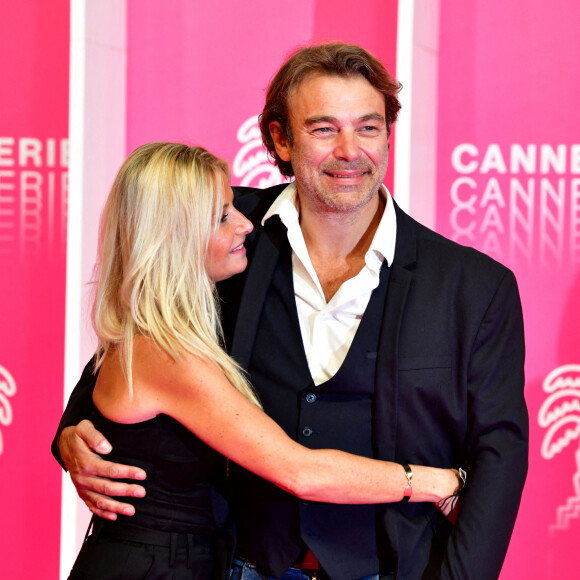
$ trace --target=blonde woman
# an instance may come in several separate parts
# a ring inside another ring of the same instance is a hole
[[[96,375],[85,373],[83,381],[94,384],[93,399],[95,407],[90,418],[113,445],[112,460],[141,467],[147,471],[145,498],[134,499],[135,515],[108,521],[94,516],[92,534],[86,539],[70,578],[208,578],[221,576],[229,556],[219,546],[224,517],[214,484],[224,470],[225,457],[305,500],[350,504],[400,502],[405,496],[413,502],[440,502],[458,490],[459,482],[457,471],[413,466],[412,491],[405,469],[399,464],[368,459],[333,450],[309,450],[294,441],[262,411],[258,400],[240,367],[222,350],[214,283],[245,270],[247,260],[243,241],[253,225],[234,208],[226,163],[203,149],[180,144],[152,143],[136,149],[119,171],[102,215],[93,320],[99,343],[95,365]]]

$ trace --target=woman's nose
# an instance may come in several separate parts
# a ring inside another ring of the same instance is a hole
[[[251,222],[242,214],[236,210],[237,215],[239,223],[236,227],[236,232],[240,235],[247,235],[253,230],[253,226]]]

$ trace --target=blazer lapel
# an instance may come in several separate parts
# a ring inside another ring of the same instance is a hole
[[[374,430],[377,455],[379,459],[394,460],[396,452],[398,368],[398,345],[400,328],[406,301],[413,276],[407,271],[399,266],[393,264],[390,275],[378,349],[375,389],[375,419]]]
[[[398,354],[399,336],[407,299],[413,278],[412,269],[416,259],[416,237],[414,223],[395,203],[397,218],[397,238],[394,261],[391,267],[378,350],[375,389],[374,435],[377,458],[387,460],[396,460],[396,440],[398,412]]]
[[[251,258],[239,307],[239,311],[232,341],[231,354],[243,368],[248,368],[258,325],[265,299],[270,287],[272,277],[279,258],[281,249],[287,242],[286,229],[277,216],[272,216],[265,224],[257,237],[255,249]]]
[[[399,209],[395,202],[397,218],[397,238],[394,261],[391,267],[377,356],[374,416],[374,440],[377,459],[408,461],[408,458],[397,458],[398,387],[399,338],[406,305],[413,279],[413,269],[416,259],[416,235],[415,222]],[[401,537],[399,525],[399,511],[396,504],[383,504],[380,508],[386,537],[396,565],[399,559]]]

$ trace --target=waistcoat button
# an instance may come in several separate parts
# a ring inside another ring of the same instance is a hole
[[[305,437],[309,437],[312,435],[313,431],[309,427],[305,427],[302,431],[302,433]]]
[[[317,398],[315,394],[311,393],[310,393],[306,395],[306,401],[309,403],[313,403],[315,402]]]

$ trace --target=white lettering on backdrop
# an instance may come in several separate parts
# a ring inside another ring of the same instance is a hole
[[[574,266],[580,264],[580,144],[564,145],[534,144],[501,146],[495,143],[479,147],[472,143],[460,143],[451,152],[450,163],[457,176],[451,184],[449,193],[453,206],[449,217],[454,240],[470,245],[483,238],[482,250],[501,260],[509,258],[516,263],[523,262]]]
[[[12,423],[12,408],[8,398],[13,396],[16,392],[16,384],[12,376],[4,366],[0,365],[0,426],[6,427]],[[4,449],[2,431],[0,428],[0,455],[2,455]]]
[[[68,139],[0,136],[0,254],[9,255],[36,255],[55,252],[57,248],[64,251],[66,233],[69,145]]]

